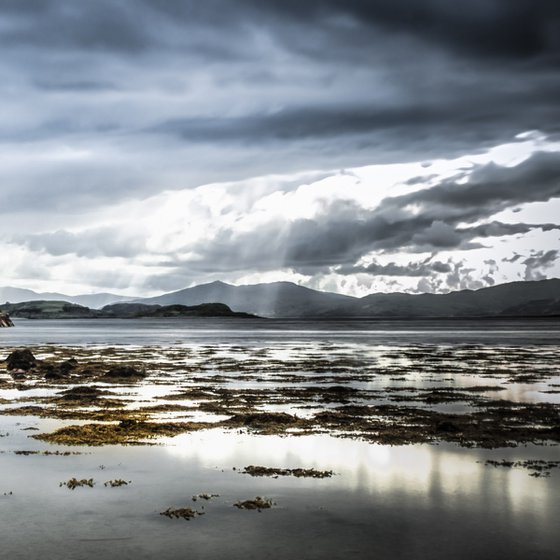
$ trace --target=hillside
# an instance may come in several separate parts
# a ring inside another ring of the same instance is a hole
[[[331,310],[325,315],[330,316],[361,317],[474,317],[503,315],[508,309],[508,316],[523,316],[527,313],[521,307],[516,311],[517,306],[522,306],[536,300],[560,298],[560,279],[509,283],[477,290],[465,290],[443,294],[374,294],[364,297],[348,306]]]
[[[4,304],[0,305],[1,310],[10,314],[12,318],[44,319],[95,318],[98,316],[98,312],[82,306],[63,301],[52,300],[52,301],[38,300],[12,304]]]
[[[344,306],[357,299],[350,296],[326,292],[317,291],[288,282],[278,282],[266,284],[235,286],[218,281],[209,284],[205,284],[155,297],[136,300],[138,302],[165,305],[175,304],[190,305],[196,305],[208,302],[221,302],[236,310],[268,317],[300,317],[320,315],[340,306]]]
[[[37,319],[86,319],[109,318],[180,317],[233,317],[246,318],[255,316],[245,313],[238,313],[231,310],[228,306],[218,303],[209,303],[196,306],[171,305],[167,306],[123,303],[106,306],[100,310],[94,310],[64,301],[43,301],[39,300],[14,304],[4,304],[0,306],[1,310],[16,318]]]
[[[242,316],[246,314],[275,318],[402,318],[515,316],[560,316],[560,278],[537,281],[521,281],[475,290],[465,290],[443,294],[376,293],[360,298],[315,290],[287,282],[236,286],[220,282],[205,284],[150,298],[138,299],[131,302],[112,303],[99,310],[61,300],[33,301],[0,305],[1,309],[15,317],[40,318],[152,317],[195,316]]]
[[[113,303],[132,300],[132,298],[109,293],[84,294],[73,296],[60,293],[48,292],[37,292],[27,289],[18,288],[7,286],[9,287],[0,287],[0,303],[4,302],[13,304],[34,301],[62,301],[92,308],[97,309]]]
[[[164,306],[156,305],[128,303],[120,303],[106,306],[99,312],[102,317],[110,318],[112,317],[119,318],[170,317],[228,317],[251,318],[256,316],[246,313],[232,311],[227,305],[219,303],[209,303],[193,306],[187,306],[176,304]]]
[[[549,298],[550,299],[531,300],[531,301],[510,307],[502,311],[501,315],[506,316],[517,316],[534,317],[536,316],[545,317],[549,316],[560,317],[560,298],[555,299]]]
[[[498,316],[507,312],[507,316],[521,316],[527,313],[521,306],[543,299],[552,300],[560,299],[560,279],[510,283],[477,290],[466,290],[442,294],[376,293],[360,298],[313,290],[287,282],[238,286],[217,282],[197,286],[151,298],[135,301],[143,303],[169,305],[174,304],[195,305],[210,301],[220,301],[235,309],[268,317],[291,318],[373,318],[380,317],[393,318]],[[540,312],[538,306],[533,314],[552,315],[552,311]]]

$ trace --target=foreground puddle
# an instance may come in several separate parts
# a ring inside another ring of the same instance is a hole
[[[2,545],[7,558],[30,558],[40,549],[42,558],[60,558],[60,546],[72,552],[72,558],[111,557],[117,549],[119,558],[183,558],[186,550],[195,558],[251,558],[256,551],[270,550],[273,558],[346,558],[350,552],[365,557],[418,557],[427,546],[430,558],[505,557],[512,558],[553,557],[557,542],[560,478],[555,471],[547,479],[531,478],[523,469],[486,466],[486,461],[523,463],[534,458],[557,458],[557,448],[532,446],[503,450],[469,450],[450,445],[419,445],[392,447],[324,436],[285,437],[227,433],[216,429],[164,439],[161,446],[137,447],[110,446],[89,448],[85,455],[17,455],[6,450],[0,457],[3,475],[0,497],[1,529],[11,536]],[[300,469],[334,473],[326,477],[250,476],[243,471],[252,464],[285,471]],[[234,505],[255,501],[257,496],[272,507],[243,511]],[[70,492],[60,481],[87,481]],[[496,541],[496,531],[508,537]],[[122,480],[128,484],[104,484]]]

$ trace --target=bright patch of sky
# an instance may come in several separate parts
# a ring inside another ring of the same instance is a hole
[[[471,245],[446,248],[445,244],[424,250],[420,247],[385,247],[369,250],[366,243],[355,262],[344,261],[344,251],[356,256],[349,245],[331,261],[318,266],[289,262],[281,245],[261,248],[263,230],[267,241],[271,228],[285,237],[286,244],[295,242],[287,233],[294,224],[313,224],[329,218],[334,211],[348,219],[365,220],[388,199],[434,189],[446,181],[455,181],[454,189],[462,189],[470,182],[473,171],[493,163],[503,168],[519,166],[537,152],[560,153],[560,143],[547,140],[542,134],[531,132],[483,152],[450,159],[384,165],[380,164],[341,170],[317,170],[311,173],[265,176],[243,181],[210,184],[188,189],[168,191],[146,198],[84,212],[62,227],[39,223],[20,227],[14,222],[11,237],[3,239],[1,257],[4,283],[44,291],[56,291],[72,294],[95,291],[114,291],[130,295],[151,295],[217,279],[238,284],[287,280],[311,287],[361,296],[374,291],[446,291],[454,289],[480,287],[509,281],[560,275],[560,260],[550,259],[528,270],[526,259],[558,249],[559,229],[544,231],[536,227],[522,233],[471,238]],[[495,221],[506,223],[555,223],[560,213],[560,199],[552,198],[544,201],[519,204],[470,222],[477,225]],[[237,239],[240,244],[229,246],[238,253],[223,263],[214,261],[215,253],[204,250],[211,246],[215,251]],[[341,263],[363,268],[350,275],[339,274]],[[424,211],[421,200],[411,211],[415,218]],[[369,272],[365,269],[373,263],[378,267]],[[429,268],[433,262],[443,263],[440,267]],[[427,265],[415,273],[414,266]]]

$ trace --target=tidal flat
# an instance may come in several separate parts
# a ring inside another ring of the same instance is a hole
[[[176,323],[163,322],[151,344],[146,338],[146,323],[140,324],[136,338],[131,322],[115,328],[109,342],[83,323],[67,323],[68,337],[39,335],[40,322],[21,322],[2,342],[0,358],[5,360],[16,349],[27,348],[35,359],[31,367],[7,369],[7,361],[0,363],[0,519],[4,553],[12,558],[186,558],[345,558],[349,557],[434,558],[541,558],[556,555],[559,544],[555,521],[560,513],[560,328],[553,322],[540,331],[528,323],[510,331],[501,325],[489,340],[487,326],[470,325],[453,334],[449,328],[379,333],[376,327],[336,328],[256,330],[243,338],[235,328],[178,329]]]

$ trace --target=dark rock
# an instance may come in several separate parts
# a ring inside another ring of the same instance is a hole
[[[35,367],[37,360],[29,349],[20,349],[14,351],[10,353],[6,360],[7,364],[7,370],[20,370],[27,371]]]
[[[62,380],[60,379],[67,380],[68,378],[68,374],[61,372],[60,369],[54,368],[52,368],[47,371],[43,377],[47,380]]]
[[[67,360],[63,362],[62,362],[58,365],[59,373],[63,375],[67,375],[72,371],[78,366],[78,362],[75,358],[71,358]]]
[[[42,363],[40,366],[40,372],[46,380],[56,380],[61,379],[67,377],[60,373],[57,366],[53,364],[47,363]]]
[[[0,313],[0,327],[12,327],[14,326],[8,314],[1,312]]]
[[[70,377],[70,373],[76,369],[78,365],[77,359],[71,358],[58,364],[42,364],[41,369],[44,374],[45,379],[55,380],[60,379],[67,379]]]
[[[61,398],[65,400],[74,401],[74,400],[85,401],[91,401],[95,400],[102,395],[106,394],[106,392],[94,386],[76,386],[61,393]]]
[[[121,379],[134,378],[142,378],[146,376],[145,371],[131,366],[115,366],[108,370],[104,377],[111,378]]]
[[[452,422],[447,420],[443,420],[437,424],[436,428],[438,431],[450,433],[456,433],[460,431],[460,429],[456,424]]]
[[[138,423],[136,420],[132,419],[126,419],[119,422],[118,429],[127,430],[133,429],[138,427]]]
[[[325,390],[326,392],[338,394],[353,393],[359,392],[354,388],[341,385],[331,385],[333,386],[326,387]]]

